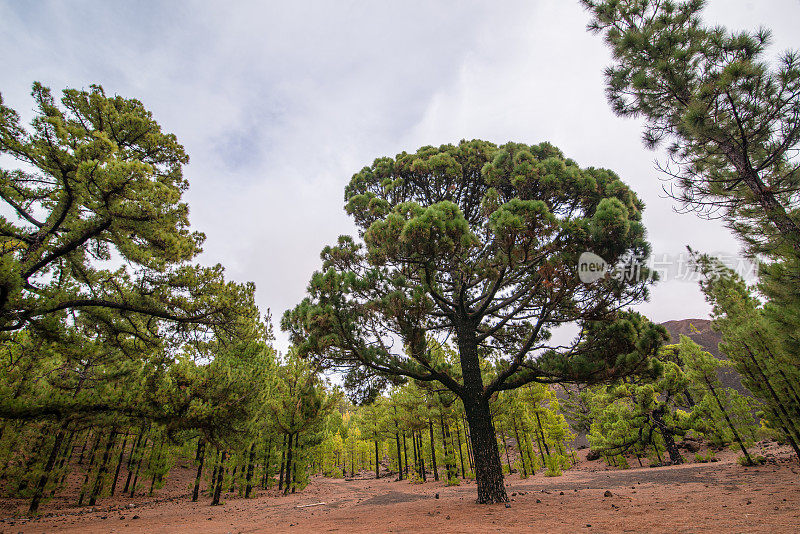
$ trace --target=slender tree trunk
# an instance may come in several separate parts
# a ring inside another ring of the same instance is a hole
[[[136,440],[133,445],[132,449],[129,454],[128,461],[126,467],[128,473],[125,485],[122,493],[128,493],[133,471],[132,467],[136,457],[139,453],[140,448],[142,445],[142,440],[145,434],[145,430],[143,426]]]
[[[380,479],[379,464],[379,445],[377,440],[376,439],[374,443],[375,445],[375,469],[376,479]]]
[[[744,346],[755,367],[761,376],[764,384],[769,390],[776,403],[778,409],[784,417],[786,422],[786,426],[792,429],[794,433],[788,434],[793,447],[798,458],[800,461],[800,448],[798,445],[798,441],[800,441],[800,433],[798,432],[793,420],[787,412],[782,401],[774,389],[768,378],[758,363],[754,355],[747,344],[745,342]]]
[[[397,431],[395,434],[398,460],[398,480],[403,480],[403,465],[401,449],[399,433]]]
[[[246,475],[246,481],[245,498],[249,498],[252,491],[252,480],[254,472],[255,467],[254,465],[255,461],[256,449],[256,443],[254,440],[251,446],[247,470]]]
[[[459,455],[461,468],[461,474],[462,478],[466,478],[465,470],[465,466],[462,446],[462,442],[460,426],[458,416],[455,419],[455,424],[457,432],[458,448]]]
[[[533,451],[533,443],[530,437],[523,430],[523,438],[525,442],[528,456],[528,458],[531,474],[533,477],[535,474],[535,455]]]
[[[63,423],[61,428],[57,433],[49,455],[43,472],[38,482],[28,511],[32,514],[37,513],[44,492],[63,440],[65,435],[65,431],[66,423]]]
[[[120,472],[123,461],[123,459],[129,436],[126,432],[124,437],[118,458],[116,463],[115,472],[110,492],[110,496],[114,496],[118,482]]]
[[[424,452],[423,441],[423,435],[421,430],[417,430],[417,436],[418,452],[420,463],[420,469],[423,482],[427,482],[427,470],[425,464]]]
[[[408,475],[409,468],[408,461],[407,446],[406,435],[403,431],[402,438],[404,454],[404,464],[405,476],[407,479]]]
[[[541,435],[541,445],[544,447],[546,455],[549,457],[550,453],[541,423],[540,418],[538,411],[534,411],[535,414],[539,431]],[[544,457],[543,460],[544,462]]]
[[[231,484],[229,489],[229,493],[233,493],[235,491],[236,475],[238,469],[238,465],[234,465],[234,467],[231,475],[232,479],[231,480]]]
[[[444,417],[440,414],[440,422],[444,459],[447,480],[448,482],[456,476],[453,473],[454,464],[452,462],[454,461],[453,456],[450,452],[448,442],[450,437],[444,421]]]
[[[108,439],[97,475],[93,489],[88,502],[89,506],[93,506],[96,502],[102,491],[105,476],[107,472],[108,464],[113,446],[114,446],[118,432],[117,432],[116,428],[113,428]]]
[[[710,391],[722,413],[728,425],[732,432],[737,443],[745,456],[748,465],[753,465],[753,461],[744,445],[744,444],[724,407],[721,402],[711,381],[706,376],[705,379],[706,383]]]
[[[288,494],[292,485],[291,469],[293,458],[293,436],[291,433],[288,438],[288,445],[286,463],[286,484],[284,490],[284,495]]]
[[[522,474],[524,478],[527,478],[527,467],[525,462],[525,458],[523,448],[523,444],[520,440],[518,429],[515,417],[512,416],[512,420],[513,428],[520,458],[521,465],[522,469]]]
[[[281,459],[280,466],[279,479],[278,490],[281,491],[283,490],[283,486],[285,470],[286,448],[287,439],[287,435],[285,433],[283,436],[283,441],[281,449]]]
[[[78,502],[78,506],[82,506],[85,496],[88,484],[93,467],[97,449],[99,446],[102,436],[102,432],[98,431],[96,439],[90,453],[89,463],[87,467],[87,471],[82,486]]]
[[[227,450],[222,450],[220,459],[217,468],[217,476],[215,484],[214,489],[213,497],[211,505],[214,506],[220,504],[220,499],[224,480],[225,464]]]
[[[141,449],[136,463],[136,467],[134,475],[133,482],[130,488],[130,497],[134,497],[142,464],[143,462],[148,441],[148,437],[145,437],[144,443]],[[127,489],[127,483],[126,486]]]
[[[464,436],[468,455],[467,453],[468,460],[470,467],[474,474],[475,465],[475,461],[472,446],[472,440],[470,434],[469,423],[466,414],[464,416],[464,430],[465,436]]]
[[[290,465],[292,470],[291,485],[291,493],[295,493],[296,489],[297,477],[297,468],[298,458],[301,452],[301,449],[299,443],[299,432],[295,434],[295,457]]]
[[[262,488],[266,490],[268,488],[269,480],[269,472],[271,460],[271,454],[272,450],[271,447],[273,439],[271,434],[266,445],[265,457],[264,470],[262,478]]]
[[[507,458],[507,465],[510,475],[512,472],[512,466],[510,462],[510,457],[508,445],[506,437],[503,430],[502,432],[501,430],[501,438],[504,446],[506,458]]]
[[[432,460],[432,468],[434,476],[434,480],[438,482],[439,478],[436,457],[433,423],[430,418],[428,422],[429,424],[430,444],[430,448]]]
[[[199,495],[200,483],[202,479],[202,473],[205,461],[206,442],[203,436],[200,436],[198,440],[198,445],[196,455],[197,470],[192,495],[192,502],[197,502]]]

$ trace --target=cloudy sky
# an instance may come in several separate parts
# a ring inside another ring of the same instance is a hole
[[[264,2],[202,2],[30,1],[0,0],[0,91],[6,103],[31,118],[30,85],[38,80],[55,90],[101,84],[108,93],[141,99],[165,130],[176,134],[192,158],[185,172],[192,185],[188,196],[193,224],[208,235],[202,262],[223,263],[232,279],[256,281],[259,306],[271,309],[275,319],[302,298],[310,275],[318,266],[320,248],[354,229],[343,210],[343,189],[352,174],[377,157],[472,138],[533,143],[549,140],[582,165],[612,168],[646,201],[645,221],[657,255],[679,255],[687,244],[699,250],[735,255],[738,245],[721,225],[674,212],[674,202],[664,197],[655,163],[660,155],[643,148],[640,123],[615,117],[605,102],[602,71],[611,59],[600,38],[584,31],[588,17],[575,0],[392,1]],[[765,26],[773,30],[775,52],[800,46],[800,0],[710,0],[705,20],[740,30]],[[709,310],[694,283],[669,279],[655,288],[650,302],[639,307],[655,321],[707,316]],[[286,337],[278,331],[278,347],[286,349]]]

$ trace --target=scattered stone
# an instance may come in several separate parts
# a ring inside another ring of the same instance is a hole
[[[102,520],[105,520],[109,517],[106,515],[102,516],[101,517]]]
[[[541,500],[540,499],[536,499],[536,503],[541,503]]]
[[[514,492],[510,495],[512,495],[512,497],[517,496],[517,494],[518,493]]]
[[[604,497],[612,497],[613,495],[613,494],[610,490],[606,490],[604,493]]]
[[[564,496],[562,495],[564,495],[564,492],[562,491],[560,491],[560,495]]]
[[[591,524],[586,524],[587,529],[588,528],[591,528]]]
[[[135,504],[131,503],[130,503],[126,505],[126,508],[131,509],[135,508]]]
[[[448,520],[450,520],[451,519],[449,515],[447,515],[445,519]]]
[[[435,494],[435,499],[439,499],[440,498],[440,494],[438,493]]]
[[[511,508],[511,504],[509,503],[505,503],[505,507],[507,508]]]
[[[132,516],[132,519],[139,519],[140,517],[139,515],[136,515]]]

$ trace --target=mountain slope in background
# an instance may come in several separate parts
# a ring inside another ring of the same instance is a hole
[[[725,355],[720,352],[718,345],[722,339],[720,334],[712,330],[710,319],[683,319],[668,321],[660,324],[668,330],[671,337],[670,343],[679,343],[681,335],[685,335],[719,359],[724,359]],[[719,378],[724,386],[733,388],[741,394],[750,395],[749,391],[742,386],[740,375],[734,370],[729,368],[719,372]]]

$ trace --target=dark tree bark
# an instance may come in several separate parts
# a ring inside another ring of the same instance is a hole
[[[462,478],[466,478],[465,471],[465,466],[462,445],[461,433],[458,419],[457,417],[455,422],[456,426],[458,443],[458,449],[460,461],[461,469],[461,474]]]
[[[379,464],[379,445],[377,440],[374,441],[375,447],[375,471],[376,479],[380,479]]]
[[[528,477],[527,469],[523,447],[523,442],[521,442],[517,425],[515,417],[512,416],[512,423],[516,441],[521,463],[523,477]]]
[[[254,467],[256,451],[256,445],[255,440],[251,445],[249,456],[248,465],[246,473],[246,481],[245,498],[249,498],[251,494],[252,490],[252,480],[254,472]]]
[[[477,502],[482,505],[509,501],[505,489],[498,447],[492,422],[489,400],[485,395],[484,385],[482,380],[476,333],[474,327],[462,319],[456,322],[458,346],[464,384],[461,398],[464,406],[474,458],[474,469],[478,493]]]
[[[116,428],[113,428],[107,442],[98,472],[96,477],[94,486],[89,499],[88,505],[92,506],[96,503],[97,499],[101,493],[112,449],[116,441],[116,438],[118,434]]]
[[[146,433],[143,427],[142,428],[130,453],[126,467],[128,473],[125,486],[124,485],[123,493],[128,493],[133,474],[133,464],[136,460],[136,458],[140,453],[141,447],[146,447],[146,439],[143,446],[142,444],[142,440]]]
[[[753,465],[753,461],[748,452],[744,444],[724,407],[721,402],[714,387],[712,382],[705,376],[705,381],[710,391],[722,413],[726,421],[734,436],[734,438],[745,456],[748,465]]]
[[[284,477],[285,473],[286,448],[287,444],[287,435],[283,434],[283,441],[281,449],[281,459],[280,466],[279,479],[278,490],[281,491],[283,490]]]
[[[478,492],[477,503],[482,504],[509,502],[505,489],[500,461],[499,451],[491,422],[491,415],[488,402],[482,399],[472,403],[464,403],[470,430],[470,436],[471,446],[475,460],[474,467]]]
[[[97,449],[99,446],[102,437],[102,433],[98,431],[96,439],[90,453],[89,464],[88,462],[87,470],[82,486],[78,502],[78,506],[82,506],[88,484],[90,477],[94,464]]]
[[[292,481],[291,470],[293,459],[293,435],[290,434],[288,437],[288,445],[286,461],[286,482],[284,490],[284,495],[288,494],[292,485]]]
[[[202,477],[202,472],[205,461],[205,456],[206,444],[205,439],[201,436],[198,440],[198,445],[196,453],[196,460],[197,468],[195,480],[192,495],[192,502],[197,502],[199,495],[200,484]]]
[[[272,444],[273,438],[271,434],[266,445],[265,457],[264,468],[262,479],[262,488],[266,490],[268,488],[269,478],[269,471],[271,462]]]
[[[217,468],[216,479],[213,496],[211,504],[213,506],[220,504],[220,499],[224,480],[225,466],[226,455],[227,451],[226,450],[222,450],[220,459]]]
[[[427,422],[429,423],[430,445],[431,454],[432,460],[432,468],[434,476],[434,480],[437,481],[439,480],[436,457],[435,448],[434,432],[433,427],[433,423],[431,419]]]
[[[403,480],[403,463],[401,450],[399,433],[395,433],[397,451],[398,461],[398,480]]]
[[[501,439],[503,443],[507,460],[507,465],[509,472],[510,475],[512,471],[512,466],[510,462],[510,457],[508,445],[506,437],[504,431],[501,431]]]
[[[404,466],[406,479],[408,476],[408,470],[409,466],[408,463],[407,444],[405,432],[403,432],[402,436],[404,455]]]
[[[38,482],[28,511],[32,514],[37,513],[44,492],[65,435],[64,424],[58,433],[57,433],[45,466],[44,471]]]
[[[654,410],[652,418],[662,437],[665,443],[665,447],[670,457],[671,463],[675,465],[683,464],[683,459],[674,441],[672,429],[667,426],[663,420],[663,414],[664,406]]]
[[[128,442],[129,435],[126,433],[124,437],[123,441],[118,458],[116,463],[115,472],[112,484],[110,491],[110,496],[114,496],[118,482],[120,472],[126,447]]]

